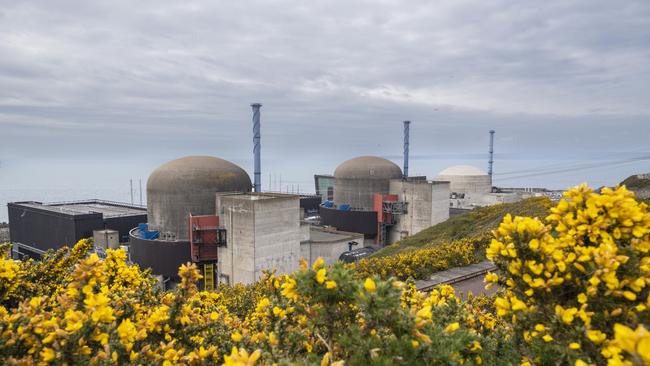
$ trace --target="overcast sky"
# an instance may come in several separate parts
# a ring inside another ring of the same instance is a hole
[[[251,102],[262,102],[263,185],[283,174],[283,181],[311,187],[313,173],[331,173],[339,162],[358,155],[380,155],[401,164],[402,120],[411,119],[411,172],[433,176],[448,165],[467,163],[487,169],[488,129],[496,129],[495,183],[505,186],[517,185],[562,188],[584,181],[593,185],[614,184],[632,173],[650,171],[649,160],[627,160],[650,155],[650,1],[604,1],[230,1],[32,1],[0,0],[0,188],[11,189],[125,184],[131,178],[144,180],[157,165],[180,156],[202,154],[219,156],[252,170]],[[543,168],[542,172],[565,171],[560,174],[529,174]]]

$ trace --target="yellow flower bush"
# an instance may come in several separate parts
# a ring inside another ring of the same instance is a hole
[[[436,272],[459,266],[464,266],[477,263],[484,259],[484,251],[490,241],[490,237],[488,233],[474,237],[458,240],[448,243],[441,243],[430,247],[412,250],[385,257],[369,258],[361,259],[358,263],[349,265],[361,276],[377,275],[383,278],[395,277],[401,280],[412,279],[424,279]]]
[[[363,365],[370,364],[416,364],[421,362],[444,365],[498,364],[497,355],[514,355],[503,351],[509,346],[498,337],[485,331],[484,324],[494,323],[480,307],[458,301],[452,288],[447,285],[428,294],[418,293],[411,284],[369,275],[362,279],[342,263],[327,267],[317,260],[311,268],[304,263],[296,274],[279,276],[268,273],[255,286],[223,287],[217,292],[199,291],[196,284],[201,277],[193,264],[179,268],[180,284],[171,292],[157,290],[151,277],[136,266],[128,265],[123,250],[108,250],[105,261],[88,252],[91,243],[82,240],[72,249],[50,254],[43,261],[50,261],[52,273],[42,273],[43,283],[28,283],[37,277],[33,269],[48,271],[46,266],[3,259],[0,263],[3,280],[0,294],[3,300],[0,310],[0,358],[3,364],[18,365],[30,364],[51,365],[191,365],[214,364],[236,365],[287,364]]]
[[[568,192],[546,219],[506,216],[491,238],[481,236],[383,258],[365,260],[355,265],[326,265],[319,259],[310,267],[304,261],[295,274],[279,276],[269,272],[253,285],[220,286],[216,292],[198,291],[200,276],[194,264],[179,268],[180,284],[171,291],[160,291],[149,273],[127,263],[125,252],[109,250],[104,261],[89,253],[92,243],[84,239],[71,248],[49,253],[40,261],[14,261],[0,255],[0,363],[11,365],[194,365],[213,364],[236,365],[298,364],[326,365],[411,364],[455,365],[650,365],[650,215],[645,204],[637,202],[624,187],[595,193],[584,185]],[[412,280],[452,266],[471,264],[482,259],[482,252],[499,267],[497,272],[486,275],[486,283],[502,288],[496,297],[479,296],[460,301],[450,285],[441,286],[428,293],[417,292]]]
[[[586,184],[565,192],[564,197],[545,219],[506,216],[498,229],[494,231],[494,237],[485,254],[498,266],[500,273],[486,276],[486,282],[499,284],[506,289],[494,302],[497,314],[512,325],[515,337],[525,358],[534,364],[558,364],[639,365],[650,364],[650,341],[646,334],[650,318],[650,216],[646,204],[635,201],[633,194],[624,187],[614,189],[604,188],[601,193],[594,193]]]

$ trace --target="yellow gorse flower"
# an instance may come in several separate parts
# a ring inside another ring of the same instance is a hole
[[[261,350],[257,350],[250,354],[243,348],[239,348],[233,347],[230,355],[224,355],[224,361],[223,366],[254,366],[261,355]]]
[[[317,270],[315,280],[316,278],[316,282],[320,284],[323,284],[326,279],[326,269],[324,268],[320,268],[322,269]]]
[[[367,291],[371,293],[375,291],[376,289],[376,285],[372,278],[367,277],[364,283],[364,287],[366,290]]]
[[[544,343],[554,344],[558,343],[583,360],[598,360],[597,364],[625,365],[638,351],[624,353],[619,341],[607,336],[617,327],[623,340],[626,332],[618,322],[633,319],[649,319],[647,312],[650,294],[646,289],[650,281],[650,235],[650,217],[646,204],[635,201],[632,193],[621,187],[615,189],[603,188],[600,193],[595,193],[584,184],[564,193],[564,197],[545,219],[505,215],[486,251],[486,257],[496,263],[500,271],[499,283],[505,284],[505,290],[494,301],[495,311],[529,342],[540,337]],[[580,344],[593,344],[600,350],[594,354],[585,354],[588,350]],[[550,321],[538,314],[554,313],[558,322]],[[567,326],[585,330],[567,334]],[[519,312],[526,313],[523,318]]]
[[[445,328],[445,332],[450,333],[454,332],[459,329],[460,326],[458,322],[455,322],[450,324]]]

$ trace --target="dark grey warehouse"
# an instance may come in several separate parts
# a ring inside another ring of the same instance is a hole
[[[112,229],[119,232],[120,242],[128,242],[129,231],[140,223],[147,222],[146,208],[128,204],[99,200],[85,200],[79,201],[45,204],[36,201],[14,202],[8,204],[8,208],[11,242],[15,244],[15,253],[20,257],[27,255],[31,257],[38,257],[45,251],[73,245],[80,239],[93,237],[93,230]]]

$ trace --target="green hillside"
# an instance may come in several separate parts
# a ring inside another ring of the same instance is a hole
[[[493,229],[497,227],[507,213],[516,216],[532,216],[543,217],[547,216],[552,205],[550,200],[545,197],[534,197],[514,203],[500,204],[476,209],[468,213],[452,217],[446,221],[433,226],[416,234],[384,248],[375,253],[373,257],[386,256],[401,252],[424,247],[441,242],[448,242],[464,238],[474,237]]]
[[[650,198],[650,179],[648,179],[648,174],[640,175],[633,175],[627,178],[619,184],[624,185],[636,194],[637,199],[647,202]]]

